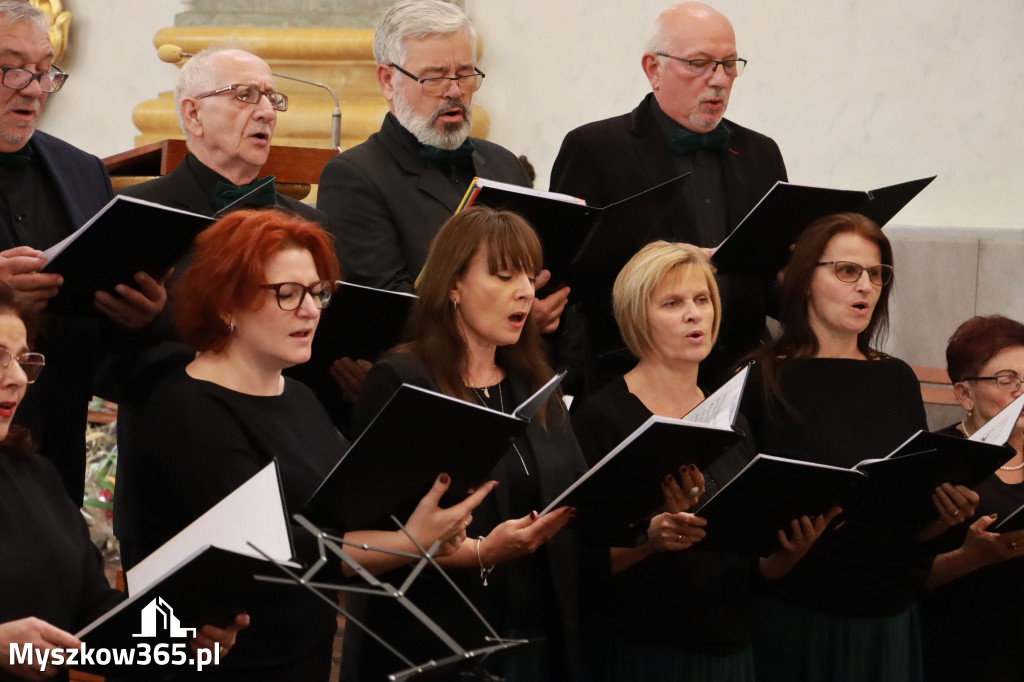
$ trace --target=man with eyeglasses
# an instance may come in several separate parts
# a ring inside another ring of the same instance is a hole
[[[35,347],[46,355],[48,368],[16,414],[29,428],[40,452],[55,462],[70,498],[81,505],[84,490],[85,432],[88,404],[93,394],[93,376],[98,349],[118,342],[125,332],[135,332],[147,326],[163,307],[166,295],[161,284],[144,273],[137,273],[134,282],[119,285],[116,295],[98,291],[94,302],[102,317],[97,320],[45,314],[45,305],[63,283],[59,275],[38,272],[45,262],[40,253],[81,226],[113,197],[110,181],[101,160],[37,129],[38,119],[49,96],[59,91],[69,77],[53,64],[54,56],[45,14],[23,0],[0,0],[0,249],[0,276],[44,311],[42,325]]]
[[[746,62],[737,51],[733,29],[727,18],[709,6],[687,1],[668,8],[658,17],[640,63],[653,91],[631,113],[582,126],[566,135],[551,172],[551,190],[585,198],[591,205],[607,205],[682,174],[691,173],[668,208],[656,238],[692,243],[710,253],[777,181],[788,179],[780,150],[773,140],[724,118],[735,79],[743,73]],[[764,334],[770,283],[757,277],[720,277],[723,317],[719,339],[709,358],[701,364],[701,386],[707,390],[720,385],[731,365],[756,346]],[[627,372],[633,364],[612,318],[609,295],[585,305],[587,389],[590,393],[611,378]]]
[[[259,172],[267,160],[278,113],[288,110],[288,96],[277,91],[270,66],[262,59],[243,50],[208,48],[196,54],[180,69],[174,93],[176,111],[190,153],[168,174],[122,190],[122,194],[209,216],[244,198],[237,207],[277,206],[330,229],[328,218],[314,207],[277,192],[272,178],[258,178]],[[143,334],[108,355],[97,379],[103,395],[119,403],[117,430],[120,467],[129,466],[139,437],[138,425],[146,401],[163,379],[192,360],[195,352],[180,340],[169,319],[162,319]],[[183,272],[190,258],[174,266],[176,274]],[[115,515],[115,531],[120,534],[122,519]]]
[[[411,292],[435,233],[457,208],[474,176],[527,186],[531,183],[516,155],[493,143],[470,136],[473,94],[481,87],[486,77],[476,66],[476,32],[468,17],[457,6],[436,0],[405,0],[387,10],[376,27],[374,46],[378,84],[390,108],[380,130],[365,141],[328,162],[319,181],[318,207],[329,215],[339,239],[339,256],[346,281],[398,291]],[[531,314],[541,318],[541,329],[555,326],[569,290],[565,289],[535,303]]]
[[[259,171],[267,161],[278,114],[288,109],[288,96],[277,91],[270,67],[263,59],[242,50],[210,48],[197,53],[180,69],[174,93],[176,112],[190,152],[178,166],[165,176],[123,189],[123,194],[210,216],[245,196],[244,205],[253,207],[275,205],[285,208],[328,228],[330,223],[325,215],[308,205],[276,192],[272,182],[263,186],[265,178],[258,178]]]

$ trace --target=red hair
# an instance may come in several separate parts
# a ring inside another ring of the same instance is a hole
[[[245,210],[229,213],[197,236],[193,249],[193,260],[176,285],[173,294],[176,304],[174,315],[175,326],[183,340],[197,350],[219,352],[225,348],[231,334],[223,318],[233,311],[258,309],[266,299],[259,286],[266,283],[265,266],[270,257],[279,252],[291,249],[306,250],[311,254],[318,274],[322,279],[335,280],[341,276],[331,236],[315,223],[275,210]]]

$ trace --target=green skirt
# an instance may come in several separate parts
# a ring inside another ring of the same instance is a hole
[[[753,649],[758,682],[919,682],[922,678],[919,629],[915,608],[892,616],[876,617],[845,616],[822,612],[763,595],[756,603]]]
[[[753,656],[749,647],[734,654],[717,656],[686,651],[680,646],[673,646],[622,639],[611,635],[594,633],[585,637],[582,654],[583,662],[583,681],[592,682],[755,682]]]

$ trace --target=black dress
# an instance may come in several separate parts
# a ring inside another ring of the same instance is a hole
[[[963,681],[971,679],[989,682],[1018,682],[1023,676],[1019,645],[1024,638],[1024,557],[1018,557],[982,568],[923,595],[920,605],[924,651],[925,679],[929,682]],[[1001,520],[1024,504],[1024,483],[1007,484],[993,474],[974,489],[981,497],[975,516],[957,527],[941,551],[948,551],[960,546],[970,525],[981,516],[996,513]],[[944,434],[964,437],[954,425],[939,431]]]
[[[752,678],[752,661],[749,646],[751,636],[752,586],[758,579],[757,560],[729,553],[701,549],[699,544],[690,549],[676,552],[659,552],[617,574],[611,576],[605,552],[602,579],[594,583],[588,580],[581,604],[583,633],[587,647],[588,679],[609,681],[622,679],[697,680],[740,680]],[[573,418],[573,425],[587,461],[593,466],[653,414],[629,389],[621,376],[590,397]],[[752,456],[752,443],[747,439],[732,447],[704,471],[706,496],[711,495],[740,471]]]
[[[930,561],[911,539],[913,529],[901,527],[896,519],[890,524],[867,524],[848,518],[844,524],[823,534],[805,557],[784,577],[766,586],[772,597],[761,602],[755,636],[758,680],[913,680],[919,676],[920,657],[917,631],[911,608],[926,576]],[[758,452],[848,468],[863,460],[884,456],[927,423],[917,380],[909,366],[897,359],[886,357],[875,361],[844,359],[796,359],[779,364],[779,387],[789,407],[766,400],[760,364],[753,366],[742,409],[750,424]]]
[[[543,645],[496,662],[494,670],[511,681],[576,680],[575,668],[578,553],[573,531],[565,529],[535,553],[498,564],[483,587],[478,567],[445,570],[502,637],[546,638]],[[486,535],[501,522],[540,510],[586,469],[564,410],[549,409],[546,428],[535,419],[490,474],[500,484],[474,512],[467,534],[471,538]],[[379,599],[368,601],[350,596],[347,603],[353,612],[412,661],[421,662],[452,654],[396,603]],[[486,631],[437,574],[426,570],[408,593],[409,598],[467,649],[485,645]],[[437,391],[422,362],[409,354],[395,354],[377,362],[369,374],[354,412],[354,425],[361,432],[403,382]],[[375,681],[407,666],[351,624],[346,628],[342,661],[342,680]],[[488,388],[489,397],[480,392],[478,399],[509,412],[531,394],[525,383],[510,375],[498,386]],[[404,577],[404,569],[385,575],[389,581],[398,585]]]
[[[122,558],[127,568],[133,566],[276,458],[279,466],[285,501],[289,512],[299,511],[343,453],[346,445],[315,397],[304,385],[286,378],[281,396],[257,396],[240,393],[207,381],[196,380],[182,369],[167,379],[149,400],[143,415],[139,454],[119,474],[115,514],[121,517]],[[202,672],[204,677],[255,680],[326,680],[329,675],[337,612],[307,591],[291,586],[282,586],[264,601],[250,606],[251,626],[238,635],[236,646],[219,668]],[[307,561],[315,557],[315,540],[295,524],[291,527],[298,557]]]
[[[35,616],[59,628],[73,633],[120,602],[125,595],[110,588],[103,572],[103,558],[90,540],[88,529],[80,512],[69,500],[57,471],[49,460],[37,455],[18,454],[0,450],[0,592],[0,623]],[[0,680],[22,679],[7,675],[0,667]],[[67,679],[66,670],[53,679]]]

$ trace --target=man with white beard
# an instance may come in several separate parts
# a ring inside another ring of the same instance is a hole
[[[343,276],[349,282],[393,290],[412,292],[415,279],[424,263],[430,243],[440,226],[454,213],[474,176],[527,186],[530,180],[515,155],[494,143],[470,137],[473,95],[481,86],[485,76],[476,67],[476,33],[468,17],[457,6],[436,0],[406,0],[389,8],[378,23],[373,44],[378,83],[390,109],[381,128],[366,141],[329,161],[320,178],[317,208],[328,214],[337,237]],[[544,331],[554,330],[568,294],[567,287],[535,302],[532,313]],[[547,273],[537,279],[538,288],[546,282]]]
[[[772,139],[724,118],[733,84],[747,63],[738,53],[733,28],[727,18],[706,4],[686,1],[666,9],[657,19],[640,64],[653,90],[631,113],[581,126],[566,135],[551,172],[551,190],[585,198],[590,205],[605,206],[685,173],[691,173],[673,198],[654,237],[690,243],[709,251],[718,245],[775,183],[788,178],[781,153]],[[752,276],[719,276],[723,314],[721,331],[713,352],[701,365],[701,387],[707,391],[717,387],[740,358],[757,346],[765,332],[765,318],[773,280]],[[586,393],[598,390],[607,380],[625,374],[635,363],[618,332],[611,311],[611,297],[609,292],[584,303]]]

